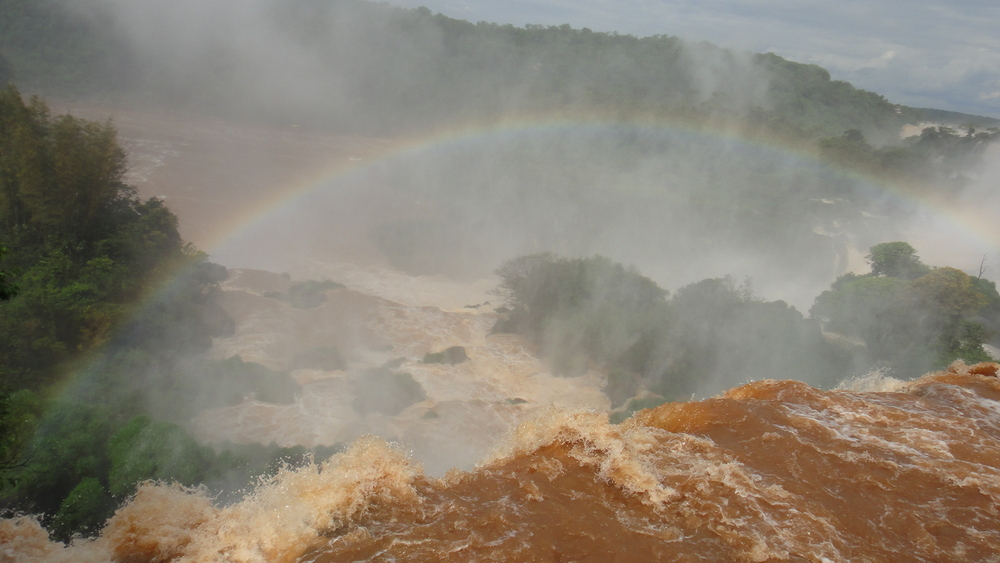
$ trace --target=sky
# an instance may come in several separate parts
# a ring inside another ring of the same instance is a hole
[[[389,0],[391,4],[408,7],[424,6],[453,18],[496,23],[558,25],[568,23],[573,27],[641,36],[660,34],[696,41],[708,41],[719,46],[755,52],[773,52],[792,61],[817,64],[829,70],[834,79],[846,80],[858,87],[881,94],[894,103],[1000,117],[1000,2],[993,0],[839,0],[835,2],[808,0]]]

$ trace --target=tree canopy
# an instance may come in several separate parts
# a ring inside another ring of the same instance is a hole
[[[922,263],[917,255],[916,250],[908,243],[899,241],[882,243],[871,247],[870,252],[865,258],[871,264],[871,273],[876,276],[885,276],[909,280],[915,279],[930,272],[930,268]]]
[[[768,302],[754,297],[749,280],[738,286],[729,278],[710,278],[683,287],[669,300],[667,291],[636,271],[602,256],[569,259],[545,253],[518,257],[504,263],[497,271],[501,280],[497,292],[508,308],[493,330],[517,332],[539,345],[542,354],[557,373],[574,375],[594,366],[609,372],[606,391],[615,406],[640,403],[629,400],[643,391],[660,395],[660,401],[696,392],[717,392],[747,378],[763,378],[792,373],[816,384],[831,384],[846,373],[845,359],[823,340],[818,325],[782,301]]]
[[[196,356],[211,347],[211,338],[227,331],[226,315],[209,299],[227,272],[182,241],[174,214],[158,199],[141,200],[124,181],[125,155],[110,123],[93,123],[67,116],[53,116],[37,97],[26,102],[12,85],[0,91],[0,241],[0,330],[0,505],[44,517],[54,536],[65,541],[74,534],[95,532],[140,479],[167,479],[189,484],[215,483],[216,492],[244,484],[293,451],[273,446],[229,447],[219,454],[198,444],[176,421],[187,420],[200,407],[230,404],[250,393],[271,401],[289,401],[298,385],[286,375],[239,359],[207,360]]]
[[[872,272],[861,276],[850,274],[841,277],[817,298],[810,312],[812,316],[824,320],[828,330],[855,339],[864,346],[854,350],[856,368],[861,370],[877,366],[889,367],[902,376],[914,376],[942,367],[954,360],[979,361],[990,360],[981,345],[991,336],[987,327],[995,324],[996,310],[985,311],[985,307],[1000,298],[989,280],[975,279],[962,271],[949,267],[931,268],[920,261],[914,248],[906,242],[897,241],[873,245],[867,258]]]

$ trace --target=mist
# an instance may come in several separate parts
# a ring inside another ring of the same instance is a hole
[[[351,238],[373,247],[394,267],[418,275],[443,274],[471,281],[488,276],[502,261],[520,255],[548,251],[567,256],[602,255],[636,267],[671,290],[708,277],[752,278],[757,292],[772,299],[783,299],[807,310],[818,291],[847,269],[850,253],[898,235],[898,227],[883,216],[879,188],[793,153],[716,134],[678,129],[607,123],[568,125],[541,122],[512,129],[473,131],[463,137],[442,140],[383,159],[305,193],[214,251],[224,263],[286,271],[296,258],[325,252]]]
[[[179,2],[90,0],[67,4],[94,19],[111,19],[114,32],[127,44],[131,89],[146,95],[125,100],[132,105],[156,103],[281,125],[410,136],[417,146],[323,186],[260,223],[240,237],[261,239],[208,250],[223,264],[288,271],[288,256],[302,255],[346,237],[373,242],[393,266],[415,274],[445,274],[470,279],[488,276],[505,258],[548,250],[568,256],[603,255],[637,267],[669,289],[709,277],[751,277],[759,294],[807,309],[813,297],[872,244],[900,237],[902,217],[912,212],[873,185],[813,162],[809,153],[788,151],[791,144],[746,128],[749,117],[781,107],[785,77],[758,56],[665,36],[642,39],[606,35],[614,47],[599,51],[587,42],[596,32],[532,30],[465,22],[368,2]],[[670,57],[652,65],[641,58],[646,50],[665,46]],[[859,129],[885,135],[882,123],[860,119]],[[437,131],[441,139],[436,146],[418,146]],[[626,99],[631,113],[613,114]]]
[[[277,127],[406,138],[401,148],[383,151],[292,197],[207,251],[224,266],[290,273],[295,280],[365,278],[358,268],[474,285],[468,304],[486,302],[496,267],[515,257],[543,252],[573,258],[599,255],[635,268],[671,294],[703,280],[743,280],[757,302],[783,302],[804,317],[814,300],[839,275],[868,268],[861,258],[873,244],[912,237],[918,246],[926,223],[940,220],[881,181],[852,174],[795,145],[796,133],[760,127],[779,115],[805,119],[813,130],[839,135],[845,125],[855,125],[880,144],[895,139],[910,110],[889,107],[888,117],[826,115],[789,101],[789,68],[814,83],[843,90],[823,69],[665,36],[640,39],[576,29],[470,24],[439,15],[361,2],[125,2],[94,0],[72,8],[112,17],[115,31],[126,41],[133,87],[150,94],[149,100],[127,99],[129,105],[159,104]],[[718,342],[717,370],[686,389],[701,397],[761,377],[803,377],[815,384],[833,384],[793,373],[772,373],[775,365],[739,365],[751,344],[740,336],[764,329],[749,320],[732,321],[738,325]],[[391,338],[384,342],[338,340],[335,347],[347,360],[341,368],[368,390],[367,376],[402,357],[418,357],[450,342],[408,346]],[[230,351],[279,371],[291,369],[285,358],[310,351],[289,341],[289,349],[258,353],[245,348]],[[381,284],[374,290],[369,278],[347,289],[393,298],[411,306],[442,305]],[[966,171],[972,179],[954,205],[977,201],[990,172]],[[928,259],[948,255],[952,246],[933,235],[923,251]],[[669,56],[652,63],[642,57],[652,49]],[[888,103],[859,93],[860,99],[876,105]],[[613,46],[596,50],[595,35]],[[316,330],[320,320],[297,320]],[[387,386],[386,404],[398,402]],[[425,398],[422,388],[406,393]]]
[[[275,2],[271,0],[195,2],[90,0],[66,3],[66,8],[82,15],[85,26],[104,37],[102,47],[120,61],[112,74],[123,90],[141,94],[122,97],[95,84],[97,95],[132,105],[154,104],[197,109],[277,124],[310,127],[321,125],[371,132],[419,131],[467,121],[493,122],[512,112],[564,113],[581,109],[594,113],[612,112],[622,99],[635,111],[719,114],[726,119],[743,116],[753,108],[771,109],[770,81],[775,69],[759,56],[663,35],[641,38],[573,29],[568,26],[519,28],[484,22],[473,24],[422,9],[410,10],[356,0],[329,2]],[[668,56],[651,60],[657,49]]]
[[[991,143],[986,149],[980,160],[963,171],[968,177],[967,184],[951,198],[934,200],[904,227],[903,236],[919,249],[928,262],[934,264],[951,263],[969,273],[976,274],[982,269],[987,278],[997,277],[1000,266],[1000,249],[997,245],[1000,235],[993,219],[1000,210],[1000,201],[997,196],[997,187],[1000,176],[1000,148]]]
[[[312,467],[305,448],[327,455],[373,435],[391,442],[434,476],[477,467],[524,423],[586,410],[617,424],[642,409],[716,396],[750,381],[795,379],[823,389],[878,372],[903,377],[874,361],[862,336],[829,332],[830,318],[809,315],[819,295],[875,272],[866,255],[878,243],[909,241],[926,265],[957,267],[984,292],[1000,265],[997,182],[1000,166],[996,120],[907,107],[833,79],[824,68],[665,35],[638,37],[571,27],[460,21],[445,15],[355,0],[69,0],[53,2],[81,33],[101,38],[78,55],[79,74],[33,68],[31,37],[0,44],[24,92],[38,92],[81,114],[119,119],[139,194],[178,212],[172,234],[191,232],[208,259],[175,241],[195,266],[148,295],[140,313],[78,366],[66,366],[65,396],[93,402],[120,392],[107,372],[129,371],[128,402],[143,414],[127,422],[101,419],[100,435],[122,451],[152,458],[159,439],[169,468],[213,467],[186,481],[163,472],[116,480],[115,501],[133,493],[140,478],[205,484],[229,503],[243,479],[277,470],[278,460]],[[954,347],[984,348],[958,328],[967,318],[950,317]],[[1000,293],[981,316],[1000,327]],[[930,348],[910,366],[944,367]],[[70,483],[44,510],[61,512]],[[934,130],[903,140],[903,126]],[[892,303],[926,305],[915,292]],[[38,436],[60,436],[55,422]]]

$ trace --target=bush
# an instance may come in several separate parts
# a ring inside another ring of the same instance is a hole
[[[166,422],[154,421],[144,414],[133,418],[112,437],[108,444],[108,449],[111,466],[108,478],[110,493],[120,499],[131,494],[139,483],[146,480],[157,480],[179,483],[190,486],[201,482],[206,470],[214,460],[214,452],[210,449],[199,445],[178,425]]]
[[[497,271],[502,281],[496,291],[511,311],[498,320],[493,332],[515,332],[538,344],[556,372],[571,375],[583,372],[589,360],[605,367],[618,366],[644,375],[654,367],[658,344],[669,323],[667,292],[632,268],[627,268],[604,257],[565,259],[547,253],[519,257],[504,263]]]
[[[106,521],[112,515],[115,504],[97,478],[89,477],[84,479],[72,489],[61,504],[50,525],[51,531],[56,538],[66,541],[75,534],[91,535],[97,533]]]

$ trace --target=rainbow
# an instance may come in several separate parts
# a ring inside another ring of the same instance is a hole
[[[360,178],[376,167],[419,155],[448,153],[470,144],[487,144],[501,140],[512,140],[555,133],[569,134],[585,132],[592,134],[627,130],[652,136],[665,135],[679,136],[709,145],[728,146],[738,151],[748,151],[784,159],[817,169],[829,168],[810,151],[771,140],[742,138],[729,129],[705,130],[681,124],[673,124],[603,120],[532,119],[507,121],[489,126],[458,127],[396,141],[374,158],[348,164],[335,163],[306,179],[278,187],[252,210],[230,221],[220,231],[224,233],[208,243],[206,250],[210,255],[238,239],[244,232],[258,227],[274,214],[291,211],[300,200],[337,184]],[[926,254],[919,240],[909,239],[926,263],[937,265],[952,265],[973,273],[979,268],[981,258],[985,255],[995,263],[1000,261],[993,258],[1000,249],[1000,225],[992,218],[998,216],[991,208],[971,206],[928,196],[917,198],[910,191],[844,170],[832,172],[858,182],[879,194],[918,207],[931,225],[925,233],[931,243],[936,238],[946,238],[951,243],[947,250],[951,254],[939,260]],[[95,350],[69,368],[61,385],[53,390],[55,396],[80,392],[80,386],[90,385],[88,375],[100,374],[103,351]],[[160,303],[171,291],[175,281],[168,280],[158,288],[151,289],[137,310],[141,312]],[[961,245],[967,264],[956,264],[955,244]],[[998,174],[981,178],[995,185],[1000,178]],[[987,277],[998,278],[996,266]]]
[[[725,147],[729,150],[748,152],[817,170],[827,170],[848,180],[862,184],[873,193],[902,205],[918,208],[926,229],[916,229],[907,234],[919,251],[922,245],[941,245],[943,239],[961,249],[961,257],[978,263],[982,256],[1000,253],[1000,225],[993,219],[1000,210],[1000,200],[986,207],[977,202],[936,196],[898,185],[843,169],[834,168],[819,159],[812,148],[804,144],[795,145],[778,139],[761,137],[747,138],[734,129],[725,125],[705,127],[679,120],[623,120],[589,116],[534,115],[507,119],[485,125],[478,123],[453,126],[418,135],[387,141],[386,148],[370,158],[357,162],[334,162],[307,177],[274,189],[251,209],[230,219],[216,230],[217,234],[204,247],[212,256],[232,244],[246,231],[260,225],[266,218],[289,210],[308,196],[347,182],[360,179],[373,169],[412,158],[445,155],[463,148],[551,136],[618,134],[628,133],[653,139],[666,137],[679,138],[708,147]],[[939,262],[955,261],[956,253],[944,250]],[[978,183],[997,182],[997,178],[981,177]],[[927,262],[935,264],[935,257],[921,252]],[[972,268],[971,262],[958,267]]]

